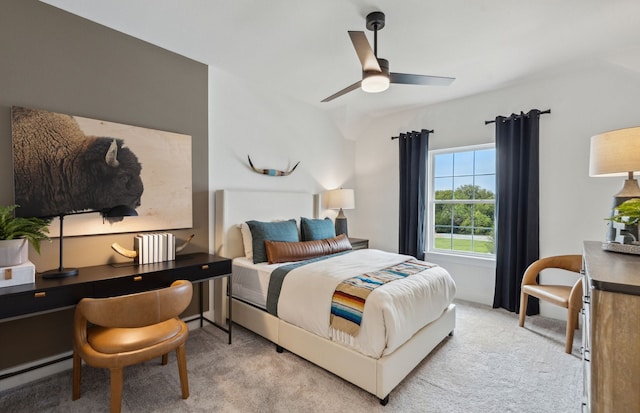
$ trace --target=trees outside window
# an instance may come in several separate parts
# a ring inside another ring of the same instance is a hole
[[[495,161],[495,146],[470,147],[447,150],[431,151],[429,156],[431,171],[430,178],[430,203],[428,224],[430,251],[469,255],[494,256],[495,252],[494,234],[495,228],[495,192],[496,184]]]

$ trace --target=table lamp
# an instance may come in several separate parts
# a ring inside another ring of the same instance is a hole
[[[614,195],[612,210],[613,216],[615,208],[625,201],[634,198],[640,198],[640,187],[634,176],[634,172],[640,171],[640,127],[634,127],[611,131],[596,135],[591,138],[589,175],[596,177],[627,176],[622,189]],[[616,240],[616,229],[611,221],[608,225],[606,241],[611,242]],[[637,228],[634,234],[630,234],[637,240]]]
[[[339,213],[335,220],[335,229],[336,235],[344,234],[348,236],[347,219],[343,212],[343,209],[355,209],[354,189],[344,189],[343,188],[331,190],[326,192],[327,196],[327,207],[330,209],[339,209]]]
[[[77,268],[67,268],[63,266],[63,241],[64,237],[63,232],[63,224],[65,216],[100,212],[104,220],[120,220],[126,216],[138,216],[137,212],[132,208],[125,205],[119,205],[112,208],[107,208],[100,211],[92,210],[71,212],[69,213],[62,213],[58,215],[60,227],[59,256],[59,268],[46,271],[42,273],[42,277],[46,279],[51,279],[60,278],[78,275],[79,271]]]

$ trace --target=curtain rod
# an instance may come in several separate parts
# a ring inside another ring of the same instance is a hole
[[[548,114],[552,112],[550,111],[552,110],[548,109],[544,111],[540,111],[540,114]],[[490,121],[485,121],[485,125],[492,123],[495,123],[495,120],[488,120]],[[518,114],[517,116],[519,116]]]
[[[420,132],[434,133],[434,130],[426,130],[424,129]],[[391,137],[391,140],[398,139],[399,139],[399,136],[395,136],[397,137]],[[416,133],[414,134],[420,133],[416,131],[412,131],[411,133]]]

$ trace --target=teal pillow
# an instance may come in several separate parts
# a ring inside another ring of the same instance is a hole
[[[295,219],[286,221],[271,222],[251,221],[246,222],[251,231],[253,251],[253,263],[268,262],[264,240],[277,241],[299,242],[297,226]]]
[[[301,221],[300,225],[302,241],[308,241],[332,238],[336,237],[335,228],[333,223],[330,218],[320,219],[312,219],[301,217]]]

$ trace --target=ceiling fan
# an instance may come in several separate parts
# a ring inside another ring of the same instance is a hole
[[[351,85],[328,97],[320,102],[328,102],[360,87],[366,92],[373,93],[381,92],[387,89],[390,83],[416,85],[438,85],[445,86],[451,84],[455,78],[389,72],[389,64],[388,60],[377,57],[377,32],[385,26],[385,16],[383,12],[378,11],[370,13],[366,16],[366,28],[374,32],[374,48],[373,51],[363,31],[348,31],[350,37],[362,66],[362,79]]]

